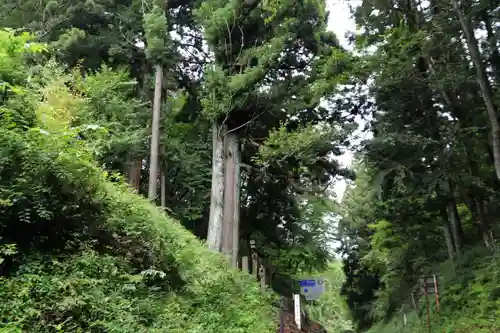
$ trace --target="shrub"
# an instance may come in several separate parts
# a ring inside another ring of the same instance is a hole
[[[67,118],[57,121],[61,114],[70,118],[77,107],[88,107],[88,101],[72,95],[61,80],[56,80],[50,91],[50,98],[37,98],[45,93],[32,87],[17,77],[16,85],[29,94],[11,94],[0,103],[2,109],[0,127],[0,296],[0,332],[170,332],[215,333],[272,332],[274,327],[270,295],[262,293],[252,277],[230,268],[224,257],[210,251],[189,232],[145,199],[132,192],[119,176],[106,173],[98,167],[84,141],[78,138],[78,129],[71,128]],[[14,117],[9,116],[12,103],[26,106]],[[24,117],[29,117],[31,121],[17,125]],[[25,68],[8,63],[11,68]]]

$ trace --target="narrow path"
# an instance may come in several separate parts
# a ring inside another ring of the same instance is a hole
[[[327,331],[319,324],[315,322],[311,322],[306,325],[300,331],[295,324],[294,317],[293,313],[285,312],[284,319],[284,323],[285,325],[283,333],[327,333]],[[276,333],[280,333],[280,332],[279,324]]]

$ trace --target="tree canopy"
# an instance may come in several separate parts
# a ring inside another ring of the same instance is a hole
[[[351,38],[356,51],[353,84],[366,87],[353,106],[368,121],[371,134],[360,146],[356,169],[357,179],[346,191],[340,208],[342,248],[347,279],[343,291],[353,312],[353,317],[360,331],[374,326],[374,331],[423,331],[427,329],[424,323],[402,327],[402,317],[414,313],[426,316],[424,302],[419,303],[422,287],[420,280],[423,276],[436,274],[442,283],[442,316],[432,325],[449,329],[494,330],[499,324],[473,305],[468,310],[474,314],[459,322],[445,322],[462,311],[464,299],[473,298],[474,289],[481,285],[474,274],[496,275],[495,271],[481,270],[474,265],[482,261],[487,268],[496,250],[498,197],[498,85],[498,7],[489,1],[424,1],[364,1],[352,11],[360,32]],[[493,305],[482,299],[481,307],[486,308]],[[379,326],[394,321],[396,326]],[[465,283],[465,277],[476,282]]]
[[[351,174],[334,160],[347,148],[351,126],[338,107],[323,104],[334,96],[349,57],[332,33],[326,30],[327,16],[325,2],[195,1],[91,1],[83,2],[51,0],[1,4],[0,78],[1,86],[0,115],[2,139],[1,177],[0,272],[2,298],[12,300],[1,305],[0,328],[35,332],[70,331],[114,331],[245,332],[251,329],[266,333],[273,325],[268,296],[256,294],[256,284],[238,296],[236,290],[252,280],[228,268],[227,263],[200,246],[183,228],[211,246],[210,230],[215,230],[221,245],[215,250],[231,253],[234,267],[243,255],[249,255],[249,240],[255,240],[258,253],[269,269],[270,287],[286,297],[294,290],[293,279],[305,272],[320,272],[328,268],[334,257],[330,243],[335,235],[329,219],[334,207],[330,186],[335,177]],[[234,311],[239,319],[230,324],[225,321]],[[242,296],[239,302],[229,305],[225,300]],[[221,207],[218,218],[212,218],[216,205]],[[214,187],[219,199],[214,207]],[[151,204],[139,197],[148,195]],[[175,317],[169,324],[166,313]],[[238,156],[231,165],[230,156]]]
[[[259,267],[273,291],[288,298],[297,288],[293,281],[303,276],[328,275],[333,288],[320,300],[306,306],[311,316],[330,331],[341,332],[354,324],[359,331],[398,331],[402,315],[405,331],[425,330],[420,278],[436,274],[443,285],[442,316],[432,320],[441,329],[492,330],[500,326],[490,315],[497,312],[497,247],[500,176],[500,125],[498,120],[500,67],[498,4],[485,0],[365,0],[352,3],[352,16],[359,28],[349,36],[349,50],[328,28],[327,1],[153,0],[31,0],[0,3],[0,293],[6,301],[0,307],[0,329],[40,332],[68,331],[117,332],[139,331],[210,332],[273,331],[272,299],[258,291],[255,281],[237,271],[254,244]],[[474,318],[456,324],[448,319],[463,310],[463,300],[470,302]],[[349,184],[341,199],[335,196],[332,185],[342,178]],[[356,153],[354,165],[344,166],[338,158],[348,150]],[[334,255],[342,257],[342,269]]]

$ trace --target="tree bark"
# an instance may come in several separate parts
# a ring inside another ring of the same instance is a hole
[[[483,100],[490,120],[495,171],[497,178],[500,179],[500,125],[498,121],[496,109],[493,100],[493,94],[486,72],[485,67],[482,61],[476,38],[475,38],[473,29],[470,23],[466,18],[457,0],[452,0],[453,7],[457,15],[467,42],[467,44],[472,61],[476,70],[476,78],[479,85]]]
[[[454,254],[454,249],[452,236],[451,234],[449,225],[447,221],[444,221],[442,227],[444,234],[445,240],[447,247],[449,258],[453,265],[454,265],[454,259],[455,261]]]
[[[166,172],[165,168],[161,168],[160,172],[161,174],[161,185],[160,183],[161,189],[160,197],[161,199],[161,206],[164,210],[166,207]]]
[[[221,125],[214,121],[212,130],[213,140],[212,174],[211,195],[211,202],[207,240],[207,244],[210,249],[214,251],[220,252],[222,245],[222,233],[224,209],[224,144],[222,135],[223,129]]]
[[[448,203],[447,209],[450,222],[451,222],[451,230],[453,237],[454,246],[458,255],[460,254],[463,246],[463,241],[462,236],[463,232],[462,230],[461,223],[456,206],[455,200],[451,199]]]
[[[232,262],[233,240],[232,232],[233,228],[233,217],[235,194],[235,179],[234,175],[235,171],[234,156],[234,140],[236,140],[234,133],[227,133],[224,138],[224,206],[222,240],[222,252],[228,256]]]
[[[129,167],[128,178],[129,185],[133,188],[134,188],[138,193],[140,189],[140,185],[142,166],[142,159],[138,159],[138,160],[134,162],[134,161],[130,163]]]
[[[241,155],[239,142],[237,137],[233,145],[235,145],[234,150],[235,153],[234,158],[235,171],[234,172],[235,181],[234,188],[235,193],[234,195],[233,224],[233,234],[232,232],[233,241],[232,264],[234,268],[238,268],[240,236],[240,218],[241,196],[241,171],[240,167],[241,161]]]
[[[153,106],[152,127],[151,145],[150,162],[149,176],[148,199],[155,200],[157,196],[158,177],[159,159],[159,146],[161,102],[162,87],[163,75],[163,68],[161,64],[157,64],[155,67],[155,85]]]
[[[478,199],[476,202],[477,211],[480,225],[480,227],[483,237],[486,248],[493,249],[494,237],[485,209],[484,205],[484,201],[482,199]]]
[[[239,244],[239,224],[240,202],[240,169],[238,135],[234,132],[228,132],[225,136],[225,164],[224,177],[225,181],[224,188],[224,213],[223,222],[224,220],[223,231],[222,248],[224,253],[230,258],[232,266],[237,268]]]

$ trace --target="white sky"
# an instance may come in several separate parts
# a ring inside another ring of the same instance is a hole
[[[351,16],[349,9],[349,2],[353,5],[357,4],[360,1],[354,0],[327,0],[327,9],[329,13],[328,29],[334,32],[342,45],[347,48],[350,48],[344,35],[349,31],[355,31],[356,29],[355,23]],[[347,184],[345,180],[337,180],[333,186],[335,192],[338,200],[341,199]],[[353,160],[353,153],[349,151],[338,158],[338,161],[344,166],[350,166]]]

